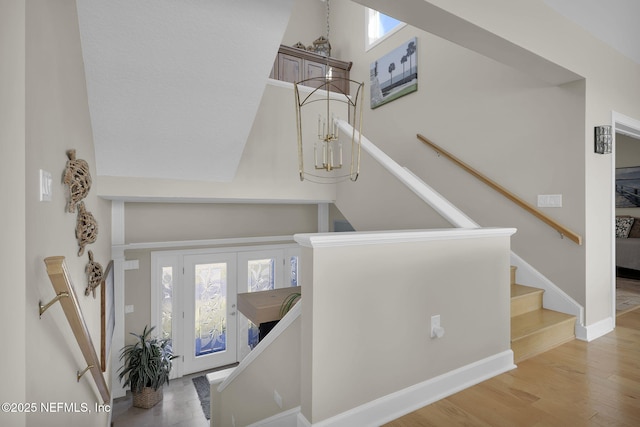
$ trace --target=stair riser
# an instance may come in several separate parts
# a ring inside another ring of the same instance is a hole
[[[511,344],[512,351],[514,352],[514,362],[517,363],[528,358],[544,352],[574,339],[575,339],[575,319],[570,319],[553,326],[536,332],[525,337],[513,340]]]
[[[543,307],[543,292],[537,292],[535,293],[511,298],[511,317],[513,317],[532,311],[540,309]]]

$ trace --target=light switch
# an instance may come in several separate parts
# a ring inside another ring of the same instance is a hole
[[[52,176],[50,172],[40,169],[40,180],[39,201],[52,201]]]
[[[538,195],[538,199],[537,204],[538,207],[562,207],[562,194],[556,194],[554,195]]]
[[[134,311],[134,305],[125,305],[125,314],[133,313]]]

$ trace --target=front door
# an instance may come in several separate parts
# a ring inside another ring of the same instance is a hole
[[[236,310],[237,292],[253,292],[289,286],[297,286],[297,274],[298,248],[294,244],[266,247],[253,247],[195,250],[159,251],[151,253],[151,302],[152,308],[151,321],[156,327],[156,334],[171,340],[175,354],[179,356],[174,362],[171,378],[180,377],[187,374],[207,370],[241,361],[258,342],[258,328]]]
[[[236,253],[214,253],[213,254],[189,255],[184,257],[184,333],[181,348],[184,358],[184,374],[206,370],[214,367],[235,363],[237,359],[236,355],[237,345],[236,270]]]

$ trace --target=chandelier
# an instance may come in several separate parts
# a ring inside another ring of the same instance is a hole
[[[301,181],[307,180],[319,183],[333,183],[345,180],[356,181],[359,176],[361,144],[362,102],[364,83],[333,75],[333,70],[329,63],[329,56],[327,50],[324,76],[310,78],[294,83],[294,89],[296,108],[299,176]],[[327,26],[326,45],[329,46],[329,28],[330,0],[326,0],[326,18]]]

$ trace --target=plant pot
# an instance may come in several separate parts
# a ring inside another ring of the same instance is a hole
[[[136,407],[148,409],[154,406],[163,399],[163,388],[159,387],[156,391],[151,387],[144,387],[142,391],[133,393],[133,406]]]

